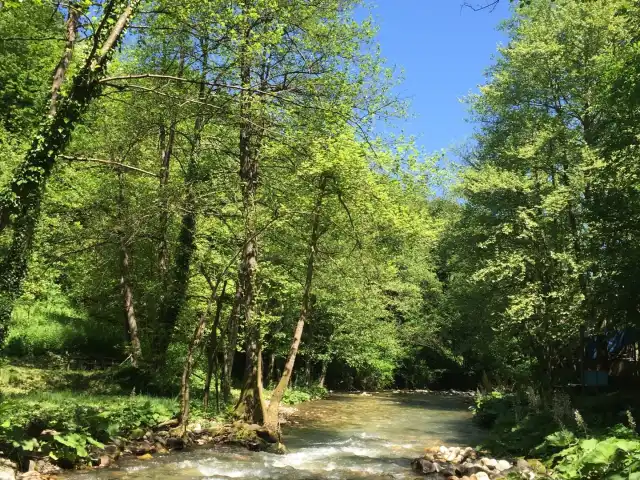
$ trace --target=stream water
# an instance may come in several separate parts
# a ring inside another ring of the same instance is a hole
[[[182,453],[156,457],[152,460],[124,459],[116,468],[79,473],[72,476],[73,480],[154,479],[275,479],[290,480],[335,479],[419,479],[411,472],[410,461],[424,451],[425,447],[443,444],[450,445],[475,445],[480,439],[480,433],[470,420],[469,399],[429,394],[402,394],[382,393],[369,396],[344,394],[334,395],[326,399],[300,405],[297,412],[282,429],[289,454],[282,455],[254,452],[233,448],[201,448]]]

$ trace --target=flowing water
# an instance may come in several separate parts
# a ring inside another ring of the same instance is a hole
[[[480,433],[470,421],[469,399],[429,394],[399,394],[385,393],[368,396],[344,394],[334,395],[326,399],[299,405],[297,414],[282,428],[289,453],[278,455],[232,448],[202,448],[187,452],[157,457],[151,460],[124,459],[117,468],[93,471],[72,475],[74,480],[217,479],[280,479],[284,480],[347,479],[417,479],[411,471],[410,462],[424,451],[425,447],[443,444],[452,445],[474,445],[478,442]]]

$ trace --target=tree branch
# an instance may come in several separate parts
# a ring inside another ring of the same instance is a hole
[[[129,165],[114,161],[85,157],[74,156],[64,155],[59,155],[59,158],[70,161],[81,162],[97,163],[116,167],[137,172],[154,177],[158,177],[158,174],[151,172]]]

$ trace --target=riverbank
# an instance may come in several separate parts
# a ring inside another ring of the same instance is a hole
[[[424,475],[431,480],[488,480],[513,479],[532,480],[546,476],[546,468],[536,460],[514,459],[499,459],[493,458],[471,447],[454,447],[440,446],[426,449],[425,455],[412,460],[412,468],[416,473]]]
[[[149,460],[139,460],[134,456],[124,456],[111,468],[100,468],[68,474],[62,477],[70,480],[146,480],[152,478],[169,478],[177,480],[191,480],[199,478],[269,478],[273,480],[346,479],[372,479],[393,478],[399,480],[414,480],[417,476],[411,467],[411,460],[424,453],[425,447],[443,444],[452,445],[474,445],[482,440],[481,431],[472,423],[467,398],[427,394],[386,392],[367,395],[340,393],[334,393],[323,399],[296,405],[296,412],[283,427],[283,435],[288,451],[282,455],[249,451],[245,448],[231,445],[206,446],[191,448],[169,455],[153,455]]]
[[[0,370],[0,456],[0,480],[17,477],[34,478],[40,475],[44,477],[80,467],[105,468],[124,456],[137,457],[142,460],[193,446],[228,444],[239,445],[252,450],[278,451],[277,439],[270,438],[267,432],[256,426],[230,421],[229,411],[239,392],[234,390],[229,404],[203,411],[201,400],[194,399],[191,417],[186,436],[177,428],[179,407],[176,398],[138,394],[134,389],[126,393],[118,378],[122,372],[117,369],[94,371],[78,371],[10,365],[5,365]],[[315,389],[291,389],[284,398],[281,414],[287,416],[295,411],[294,405],[320,397],[325,390]]]
[[[552,472],[553,478],[564,480],[601,479],[634,479],[640,471],[640,440],[636,420],[638,413],[638,396],[633,392],[616,391],[602,392],[557,391],[544,397],[530,389],[524,392],[492,392],[476,398],[474,421],[486,429],[488,434],[481,447],[493,455],[511,458],[534,458],[539,468]]]

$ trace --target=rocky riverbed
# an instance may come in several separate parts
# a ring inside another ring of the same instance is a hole
[[[520,459],[516,460],[498,459],[484,456],[479,452],[470,447],[454,447],[440,446],[426,449],[425,455],[413,460],[412,467],[416,473],[423,474],[430,480],[492,480],[508,478],[520,478],[524,480],[532,480],[546,476],[544,466],[537,461]]]

